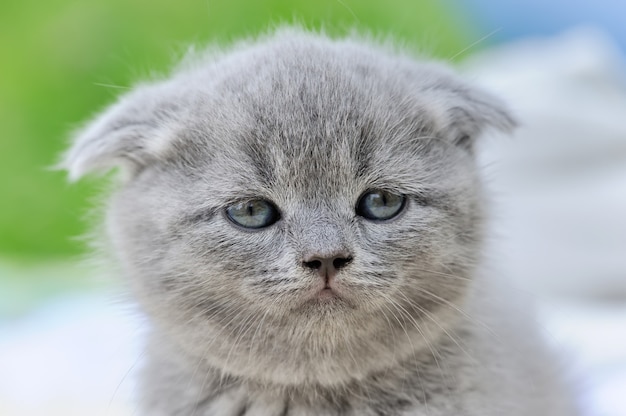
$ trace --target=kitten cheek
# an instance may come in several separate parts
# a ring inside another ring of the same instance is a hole
[[[272,301],[282,301],[278,297],[287,297],[290,293],[295,292],[301,289],[302,284],[298,282],[298,279],[282,272],[277,272],[265,270],[251,274],[242,281],[242,287],[246,295],[252,301],[258,300],[259,296],[263,296],[268,298]]]

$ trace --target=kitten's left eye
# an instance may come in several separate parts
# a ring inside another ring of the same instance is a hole
[[[260,199],[238,203],[227,208],[226,213],[227,217],[234,223],[242,227],[254,229],[263,228],[272,225],[281,218],[278,211],[274,205],[268,201]]]
[[[406,198],[401,195],[394,194],[390,192],[382,190],[374,190],[364,193],[359,199],[356,209],[357,214],[369,220],[385,220],[393,218],[401,212],[405,205]]]

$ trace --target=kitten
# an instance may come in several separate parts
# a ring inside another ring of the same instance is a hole
[[[107,206],[106,231],[114,254],[152,325],[141,382],[142,415],[430,415],[569,415],[575,414],[556,374],[556,365],[534,333],[523,307],[517,309],[482,266],[485,210],[474,154],[475,141],[486,128],[509,130],[515,123],[499,101],[464,81],[439,64],[417,61],[401,52],[353,39],[334,40],[286,28],[256,42],[242,43],[229,52],[191,59],[169,79],[137,86],[80,132],[63,163],[73,178],[119,166],[124,178]]]

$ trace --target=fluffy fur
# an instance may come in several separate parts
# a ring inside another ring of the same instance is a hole
[[[138,300],[153,324],[141,384],[141,401],[144,415],[429,415],[532,415],[569,416],[574,414],[555,374],[553,362],[520,312],[482,269],[484,204],[472,147],[484,128],[510,129],[514,123],[499,101],[462,80],[440,64],[417,61],[403,53],[352,39],[335,40],[290,29],[255,42],[241,44],[229,52],[191,59],[168,79],[138,86],[99,116],[78,137],[64,160],[72,178],[119,166],[125,178],[107,206],[106,228],[112,249]],[[273,202],[282,216],[277,223],[258,230],[242,229],[228,220],[223,211],[236,202],[261,198]],[[359,196],[374,188],[406,196],[408,202],[400,215],[387,221],[370,221],[354,213]],[[330,257],[343,252],[352,260],[336,274],[332,298],[319,298],[324,279],[303,263],[311,256]]]

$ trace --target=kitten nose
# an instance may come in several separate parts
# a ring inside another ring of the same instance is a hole
[[[347,253],[342,252],[329,256],[322,256],[312,255],[305,258],[303,264],[305,267],[317,271],[320,276],[327,279],[333,278],[339,270],[343,268],[350,263],[354,259]]]

